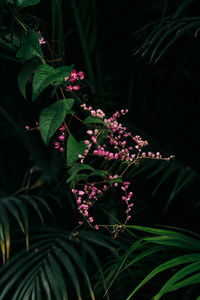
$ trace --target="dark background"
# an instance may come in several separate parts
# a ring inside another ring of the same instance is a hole
[[[62,1],[62,17],[57,16],[56,24],[52,24],[52,12],[48,1],[43,1],[39,4],[22,10],[18,13],[24,21],[34,27],[35,21],[45,38],[54,49],[54,56],[59,60],[54,65],[75,64],[76,70],[83,70],[86,77],[83,90],[78,96],[97,108],[101,108],[109,115],[122,108],[129,108],[129,113],[124,121],[134,134],[139,134],[148,140],[152,150],[161,152],[164,156],[175,155],[175,159],[159,170],[159,162],[150,165],[145,169],[142,165],[129,173],[133,186],[135,207],[131,223],[150,226],[157,224],[180,227],[199,232],[200,203],[199,196],[199,132],[200,128],[199,115],[200,104],[199,99],[200,36],[199,32],[200,24],[200,1],[162,1],[158,0],[130,1],[83,1],[78,2],[78,17],[71,1]],[[44,146],[37,131],[27,133],[24,129],[25,125],[34,125],[50,94],[49,89],[33,104],[30,99],[31,86],[29,82],[27,90],[28,100],[24,100],[17,87],[17,74],[23,65],[15,57],[15,53],[7,50],[2,47],[0,51],[1,61],[0,84],[1,92],[0,115],[1,134],[0,161],[0,194],[4,197],[14,193],[21,187],[25,174],[29,174],[30,169],[34,169],[31,179],[32,184],[41,180],[41,187],[32,192],[41,195],[47,195],[48,202],[54,210],[57,225],[69,228],[75,226],[77,218],[72,199],[65,183],[67,171],[63,167],[62,155]],[[20,34],[20,27],[12,22],[11,15],[7,9],[3,15],[1,37],[14,26],[15,35]],[[113,194],[107,206],[115,216],[120,217],[120,209],[115,203]],[[62,200],[64,208],[60,209],[51,198],[50,194]],[[46,44],[43,49],[47,59],[52,59]],[[52,222],[47,214],[47,224]],[[38,222],[33,215],[33,222]]]

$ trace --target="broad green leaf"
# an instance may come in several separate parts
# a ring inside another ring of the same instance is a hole
[[[68,183],[69,182],[74,179],[77,174],[81,171],[83,170],[87,170],[94,171],[94,168],[89,165],[85,164],[77,163],[79,164],[77,164],[71,168],[68,172],[71,176],[68,178],[66,182]]]
[[[78,174],[81,170],[89,170],[94,171],[94,168],[87,164],[78,163],[72,167],[68,172],[68,174],[73,175],[74,175],[74,173]]]
[[[42,59],[43,57],[43,56],[40,43],[39,42],[39,34],[36,32],[32,30],[28,30],[30,31],[23,33],[22,38],[22,46],[17,52],[16,56],[19,58],[21,58],[21,60],[25,62],[33,57],[38,57]]]
[[[112,183],[123,183],[122,177],[120,176],[116,178],[114,178],[110,180],[109,181],[110,185]]]
[[[75,178],[74,177],[72,182],[71,180],[70,186],[69,184],[70,188],[73,188],[74,184],[76,184],[78,182],[82,181],[86,181],[88,179],[89,175],[90,174],[86,174],[85,173],[81,174],[77,174]]]
[[[102,177],[105,178],[108,174],[108,172],[104,170],[94,170],[96,171],[92,171],[89,175],[89,177],[94,176]]]
[[[72,134],[70,134],[68,138],[67,145],[67,167],[71,166],[73,163],[77,161],[79,153],[80,154],[82,155],[85,152],[86,148],[84,141],[78,142]]]
[[[85,118],[84,121],[84,122],[89,123],[104,123],[103,119],[101,118],[100,118],[93,116],[89,116]]]
[[[18,74],[17,78],[18,82],[19,89],[24,98],[26,99],[26,86],[28,82],[31,77],[31,76],[36,68],[36,65],[34,64],[28,64],[30,65],[25,65]]]
[[[32,101],[35,101],[36,99],[42,92],[46,87],[52,84],[56,84],[57,85],[61,84],[66,76],[69,76],[73,68],[73,66],[63,66],[56,68],[56,69],[51,66],[47,64],[43,64],[38,67],[33,78],[32,98]]]
[[[39,3],[41,1],[39,0],[17,0],[17,6],[22,8],[30,6],[33,6]],[[8,0],[9,3],[14,4],[14,0]]]
[[[71,182],[70,187],[72,188],[74,184],[76,184],[78,182],[83,181],[87,181],[88,178],[94,176],[102,177],[104,178],[109,174],[106,171],[102,170],[96,170],[94,171],[93,171],[89,174],[84,173],[82,174],[77,174],[74,179],[73,177],[73,182]],[[70,180],[68,179],[69,181],[66,182],[68,182],[72,179],[71,178],[70,176]]]
[[[54,134],[64,120],[66,116],[66,114],[70,114],[75,113],[71,110],[70,110],[74,103],[74,99],[70,98],[68,99],[64,99],[60,101],[55,103],[48,107],[42,110],[39,121],[40,128],[40,132],[43,140],[46,145],[47,145],[50,139]]]
[[[88,179],[89,175],[90,174],[80,174],[76,175],[76,176],[75,180],[76,178],[76,182],[80,181],[84,180],[83,181]]]

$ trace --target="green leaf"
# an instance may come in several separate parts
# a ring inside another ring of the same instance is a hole
[[[68,299],[66,283],[66,279],[65,281],[64,276],[60,266],[57,261],[53,256],[49,254],[48,257],[48,264],[51,270],[53,276],[54,272],[56,273],[57,281],[57,286],[60,291],[61,296],[62,295],[61,299],[66,300]],[[54,282],[55,280],[54,275],[53,277],[51,277]],[[57,294],[57,292],[55,291],[53,292]]]
[[[133,295],[146,283],[156,275],[166,270],[183,264],[195,262],[200,260],[199,259],[200,255],[198,254],[190,254],[186,255],[183,255],[170,260],[165,262],[157,267],[142,280],[133,291],[126,299],[127,300],[132,299]]]
[[[18,74],[17,78],[18,82],[19,89],[24,98],[26,99],[26,86],[28,82],[31,77],[31,76],[36,68],[36,65],[34,64],[30,64],[32,65],[25,65]]]
[[[79,153],[80,154],[82,155],[85,152],[86,148],[84,141],[79,142],[75,139],[73,135],[70,134],[68,138],[67,145],[67,167],[71,166],[73,163],[77,161]]]
[[[64,121],[66,114],[70,114],[75,113],[71,110],[70,110],[74,103],[74,99],[70,98],[68,99],[64,99],[60,101],[55,103],[41,111],[39,123],[40,125],[40,132],[43,140],[46,145],[47,145],[50,139],[51,138],[62,123]]]
[[[102,177],[105,178],[108,174],[108,172],[104,170],[94,170],[96,171],[92,171],[89,175],[89,177],[94,176]]]
[[[89,176],[89,174],[88,174],[82,173],[84,174],[79,174],[75,176],[77,177],[73,178],[73,182],[70,183],[70,188],[73,188],[75,183],[82,181],[87,181],[87,180]]]
[[[57,257],[60,261],[62,265],[66,270],[69,274],[69,276],[70,276],[75,289],[79,300],[80,298],[81,300],[81,295],[79,282],[78,278],[77,273],[71,261],[64,251],[61,249],[57,247],[56,246],[55,250],[54,250]]]
[[[114,183],[118,182],[119,183],[123,183],[122,176],[119,176],[119,177],[111,179],[110,181],[109,179],[109,183]]]
[[[33,6],[39,3],[41,1],[39,0],[17,0],[17,6],[22,8],[30,6]],[[14,0],[8,0],[9,3],[14,4]]]
[[[35,101],[37,97],[41,94],[44,89],[51,84],[59,85],[63,82],[65,77],[70,75],[71,70],[72,72],[73,66],[63,66],[56,68],[56,69],[51,66],[47,64],[43,64],[38,67],[33,78],[32,100],[33,101]]]
[[[40,58],[43,59],[43,56],[40,43],[39,42],[39,37],[38,33],[32,30],[29,31],[22,34],[22,46],[17,52],[16,57],[21,58],[21,60],[25,62],[35,56]]]
[[[77,164],[68,171],[68,172],[71,176],[68,178],[66,182],[68,183],[69,182],[74,179],[77,174],[81,171],[84,170],[89,170],[94,171],[94,168],[89,165],[85,164],[77,163],[79,164]]]
[[[83,122],[90,123],[104,123],[103,119],[93,116],[89,116],[83,120],[85,121]]]
[[[169,279],[161,289],[157,295],[155,297],[154,295],[154,300],[159,300],[164,294],[169,292],[177,282],[179,284],[179,288],[182,287],[184,287],[184,282],[181,286],[179,281],[185,277],[189,276],[190,274],[200,270],[200,262],[195,262],[193,263],[188,265],[177,272]],[[200,272],[199,274],[199,281],[200,279]],[[189,279],[189,278],[190,277],[186,278]]]

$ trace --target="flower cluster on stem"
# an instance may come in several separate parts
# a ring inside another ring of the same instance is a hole
[[[72,193],[75,195],[79,213],[83,216],[83,217],[90,225],[96,229],[100,229],[99,228],[101,225],[94,224],[94,218],[90,215],[89,210],[92,206],[94,206],[98,199],[111,187],[120,188],[122,193],[122,195],[121,199],[125,202],[126,206],[125,215],[126,213],[126,219],[124,224],[126,224],[129,219],[130,221],[131,215],[131,211],[134,204],[131,200],[133,193],[127,191],[130,185],[130,181],[125,181],[121,183],[115,182],[112,181],[119,177],[117,174],[113,176],[111,174],[108,179],[103,182],[89,183],[87,183],[83,185],[82,184],[80,188],[77,187],[72,189]]]
[[[63,124],[59,127],[59,131],[58,140],[56,140],[53,142],[54,148],[55,149],[59,149],[60,152],[63,152],[64,150],[64,143],[66,136],[65,132],[66,130],[66,126],[67,125]]]
[[[76,72],[75,68],[70,74],[70,76],[65,77],[65,81],[67,82],[66,91],[69,91],[70,92],[74,90],[77,91],[81,88],[80,87],[78,84],[73,84],[76,82],[80,80],[83,80],[84,79],[84,75],[83,71]]]
[[[81,214],[88,223],[93,224],[94,218],[89,214],[89,210],[99,198],[106,191],[111,187],[121,187],[121,191],[123,192],[122,199],[126,204],[126,219],[124,224],[126,224],[131,217],[131,211],[134,204],[130,201],[134,193],[127,191],[130,185],[130,181],[123,181],[122,177],[130,166],[134,164],[137,165],[139,161],[146,158],[150,159],[169,160],[174,157],[172,156],[165,158],[158,152],[155,153],[151,152],[144,152],[142,148],[148,146],[148,141],[144,140],[138,135],[133,136],[118,120],[118,118],[126,114],[129,111],[126,109],[122,109],[113,114],[110,118],[106,118],[104,113],[101,109],[94,110],[91,106],[87,107],[85,103],[81,105],[84,110],[89,112],[93,117],[97,117],[103,121],[101,125],[92,128],[87,130],[88,137],[85,141],[86,149],[84,154],[79,154],[79,159],[82,164],[89,154],[93,155],[108,161],[118,161],[120,164],[124,162],[126,166],[120,175],[109,175],[109,177],[102,182],[90,183],[86,183],[83,189],[76,188],[71,189],[77,200],[78,209]],[[97,229],[98,229],[100,225],[91,225]],[[117,178],[121,178],[122,182],[118,182]]]

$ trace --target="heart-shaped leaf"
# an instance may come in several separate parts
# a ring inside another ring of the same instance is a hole
[[[43,140],[45,144],[49,144],[48,143],[50,139],[51,138],[62,123],[64,121],[66,114],[71,114],[75,112],[69,109],[73,108],[72,107],[74,103],[74,99],[69,98],[71,99],[65,99],[61,100],[42,110],[40,117],[39,123],[40,127],[40,132]]]
[[[77,163],[79,164],[77,164],[71,168],[68,172],[71,176],[68,178],[66,182],[67,182],[67,183],[71,181],[76,177],[79,172],[85,170],[94,171],[94,168],[89,165],[85,164]]]
[[[79,154],[83,154],[86,149],[86,145],[85,145],[84,141],[79,142],[75,139],[73,135],[69,135],[67,143],[67,165],[68,167],[72,165],[73,163],[77,161],[78,157]]]
[[[19,58],[24,62],[36,56],[36,57],[43,58],[43,54],[41,48],[41,46],[39,42],[39,34],[36,32],[32,30],[27,31],[29,32],[24,32],[22,35],[22,46],[18,51],[16,55]]]
[[[35,101],[36,99],[48,85],[53,84],[53,83],[57,85],[61,84],[66,76],[69,76],[73,68],[73,66],[62,66],[55,69],[47,64],[43,64],[45,65],[40,65],[37,69],[33,78],[32,98],[32,101]]]
[[[110,184],[115,183],[123,183],[122,176],[118,176],[120,177],[114,178],[110,180],[109,181]]]
[[[24,98],[26,99],[26,86],[28,82],[31,77],[31,76],[36,68],[36,65],[34,64],[27,64],[29,65],[25,65],[18,74],[17,78],[18,82],[19,89]]]

